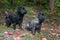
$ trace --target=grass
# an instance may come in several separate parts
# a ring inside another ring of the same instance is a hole
[[[29,7],[25,6],[26,10],[28,11],[26,15],[25,15],[27,19],[28,17],[28,20],[30,20],[34,19],[33,15],[34,17],[36,13],[33,11],[33,7]],[[43,35],[44,36],[49,40],[50,40],[49,35],[49,34],[44,33],[46,32],[41,32],[41,34],[36,34],[34,38],[34,40],[38,40],[36,39],[40,40],[38,39]],[[1,36],[2,38],[3,36],[1,33],[1,32],[7,30],[7,27],[5,26],[1,26],[0,28],[0,39],[2,40]],[[23,39],[28,40],[32,40],[29,34],[24,37],[23,38]],[[56,36],[53,36],[51,40],[56,40],[56,37],[55,39]],[[49,15],[49,17],[50,17],[50,16]],[[12,29],[12,31],[13,31],[13,30]]]
[[[7,30],[6,26],[4,26],[0,28],[0,31],[3,31],[3,32],[0,32],[0,40],[2,40],[4,36],[4,31],[5,31]],[[31,37],[29,32],[27,30],[28,35],[27,35],[21,39],[25,40],[32,40],[32,39]],[[34,36],[33,40],[35,40],[39,39],[39,36],[41,35],[37,34],[39,35],[35,35],[35,38]],[[10,31],[11,31],[11,30],[10,29]],[[13,30],[12,29],[12,31],[13,31]]]
[[[4,30],[3,31],[7,29],[7,27],[6,26],[2,26],[1,28],[0,26],[0,30]]]

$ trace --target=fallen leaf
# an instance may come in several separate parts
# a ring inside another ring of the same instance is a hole
[[[30,34],[31,38],[34,38],[34,35]]]
[[[18,37],[14,37],[14,40],[22,40],[22,37],[21,39],[19,35]]]
[[[22,34],[21,33],[20,37],[23,37],[27,35],[26,33]]]
[[[60,37],[60,34],[56,34],[57,37]]]
[[[14,32],[6,31],[7,32],[3,32],[8,35],[12,35],[13,33]]]
[[[46,40],[48,39],[44,37],[40,37],[40,40]]]
[[[56,35],[56,33],[50,31],[49,34],[53,36],[54,35]]]
[[[43,28],[40,29],[43,30],[43,31],[47,29],[43,27]]]

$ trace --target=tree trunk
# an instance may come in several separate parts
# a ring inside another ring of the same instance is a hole
[[[49,0],[50,2],[50,13],[54,13],[54,0]]]

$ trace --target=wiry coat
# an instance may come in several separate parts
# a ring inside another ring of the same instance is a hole
[[[45,16],[45,15],[39,12],[36,18],[28,23],[26,27],[27,30],[32,32],[33,36],[37,30],[38,33],[39,31],[40,33],[41,27],[41,26],[46,17]]]
[[[17,23],[18,24],[20,29],[23,28],[21,26],[22,24],[24,15],[27,13],[26,9],[23,7],[18,7],[17,13],[16,14],[10,13],[10,14],[7,12],[5,12],[6,16],[5,21],[6,19],[5,23],[6,21],[6,26],[8,27],[12,24],[13,24],[13,28],[15,31],[16,27]]]

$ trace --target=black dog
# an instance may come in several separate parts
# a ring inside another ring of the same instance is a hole
[[[42,23],[45,19],[46,18],[44,14],[43,15],[42,11],[40,11],[35,19],[29,22],[26,27],[27,30],[32,32],[33,35],[35,35],[36,30],[39,34],[40,32]]]
[[[10,13],[9,15],[8,12],[5,12],[6,16],[5,21],[6,19],[5,23],[6,21],[6,26],[8,27],[12,24],[13,24],[13,28],[15,31],[16,27],[17,23],[18,24],[20,29],[22,29],[21,25],[22,25],[24,15],[27,13],[26,9],[24,7],[20,6],[20,8],[19,6],[16,14]]]

